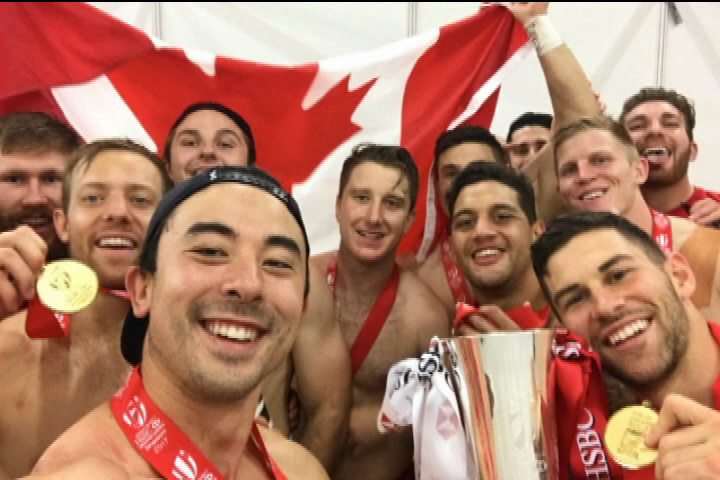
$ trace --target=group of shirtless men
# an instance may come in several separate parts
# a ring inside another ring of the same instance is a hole
[[[24,112],[0,116],[0,384],[0,478],[69,478],[306,478],[379,479],[412,478],[412,432],[378,433],[377,419],[390,366],[427,350],[431,338],[562,325],[582,347],[583,359],[596,363],[603,388],[590,391],[589,380],[567,376],[603,406],[593,410],[586,399],[565,410],[558,437],[562,478],[621,478],[628,473],[606,454],[601,438],[606,417],[621,405],[647,400],[660,411],[660,421],[645,440],[660,456],[645,478],[720,478],[720,328],[709,320],[720,316],[720,231],[712,228],[720,215],[719,196],[690,185],[686,168],[698,152],[692,137],[694,110],[686,98],[666,89],[644,89],[628,100],[617,122],[604,115],[584,73],[565,43],[557,42],[544,3],[512,4],[510,8],[533,38],[552,101],[554,115],[527,114],[513,124],[505,146],[481,127],[457,127],[437,139],[432,175],[442,205],[441,231],[429,256],[418,264],[397,257],[397,247],[414,219],[419,179],[411,154],[401,146],[357,145],[342,167],[335,209],[341,240],[337,251],[312,256],[299,206],[274,178],[262,171],[262,152],[256,152],[251,128],[239,114],[215,102],[188,106],[170,129],[162,158],[129,140],[99,140],[85,145],[72,129],[45,114]],[[46,263],[63,257],[78,260],[95,270],[101,289],[89,307],[66,318],[69,331],[53,338],[29,337],[36,282]],[[478,307],[471,316],[455,319],[457,301]],[[270,420],[258,420],[262,408]]]

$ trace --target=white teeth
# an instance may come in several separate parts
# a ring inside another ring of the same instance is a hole
[[[623,328],[623,329],[610,336],[608,340],[611,346],[614,346],[642,332],[647,328],[649,324],[648,320],[643,319],[639,319]]]
[[[221,323],[209,323],[207,326],[208,331],[214,335],[223,337],[237,341],[252,341],[256,339],[258,335],[257,331],[238,326],[233,326]]]
[[[99,240],[98,245],[101,247],[121,247],[132,248],[134,243],[127,239],[118,237],[110,237],[108,238],[103,238]]]
[[[662,155],[669,154],[669,149],[665,147],[650,147],[643,150],[643,156],[654,155]]]
[[[605,191],[599,190],[594,190],[581,196],[581,200],[591,200],[599,197],[603,195]]]
[[[358,232],[361,236],[366,237],[372,237],[376,239],[379,239],[383,237],[383,233],[367,232],[360,231]]]
[[[475,253],[474,256],[483,257],[485,257],[499,254],[501,253],[499,249],[484,249],[480,251]]]

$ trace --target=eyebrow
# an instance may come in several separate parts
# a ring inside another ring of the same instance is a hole
[[[632,257],[626,254],[618,254],[609,259],[599,266],[598,270],[602,273],[606,272],[613,267],[618,263],[626,260],[630,260]],[[572,284],[560,290],[554,295],[553,294],[553,299],[556,304],[559,304],[559,300],[564,296],[568,294],[581,288],[579,284]]]
[[[291,238],[287,236],[281,235],[271,235],[267,237],[265,242],[267,246],[275,246],[284,248],[300,256],[301,256],[301,251],[299,246],[297,242]]]
[[[177,133],[177,136],[184,134],[189,134],[197,136],[201,135],[200,130],[192,128],[188,128],[182,130]],[[231,134],[241,139],[241,137],[238,133],[230,129],[221,129],[214,133],[215,135],[222,134]]]
[[[190,227],[186,233],[186,235],[191,236],[207,233],[213,233],[232,239],[237,238],[237,233],[231,228],[224,224],[216,222],[197,222]]]

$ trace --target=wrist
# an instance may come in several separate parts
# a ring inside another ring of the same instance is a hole
[[[563,42],[559,34],[555,29],[547,15],[538,15],[531,18],[525,25],[526,30],[537,51],[538,55],[542,55],[561,45]]]

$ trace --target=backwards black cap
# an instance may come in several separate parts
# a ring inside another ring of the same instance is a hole
[[[238,183],[262,189],[281,201],[287,208],[298,224],[302,232],[308,258],[310,253],[307,234],[298,204],[276,179],[264,171],[255,167],[221,166],[204,171],[177,185],[162,199],[151,218],[139,260],[139,265],[143,270],[154,273],[156,269],[157,251],[160,237],[167,220],[178,205],[197,192],[217,183]],[[131,365],[136,365],[141,361],[143,344],[149,321],[149,316],[141,318],[136,317],[131,308],[126,317],[121,336],[121,350],[124,357]],[[309,294],[309,269],[306,269],[305,289],[304,296]]]
[[[248,147],[248,165],[253,166],[256,162],[256,150],[254,138],[250,126],[242,116],[233,110],[226,106],[215,102],[199,102],[193,104],[186,108],[183,112],[177,119],[169,131],[173,132],[181,122],[191,114],[201,110],[213,110],[222,113],[231,119],[244,133],[247,139]],[[164,152],[164,157],[167,162],[170,162],[171,148],[171,136],[169,135],[166,141]]]

